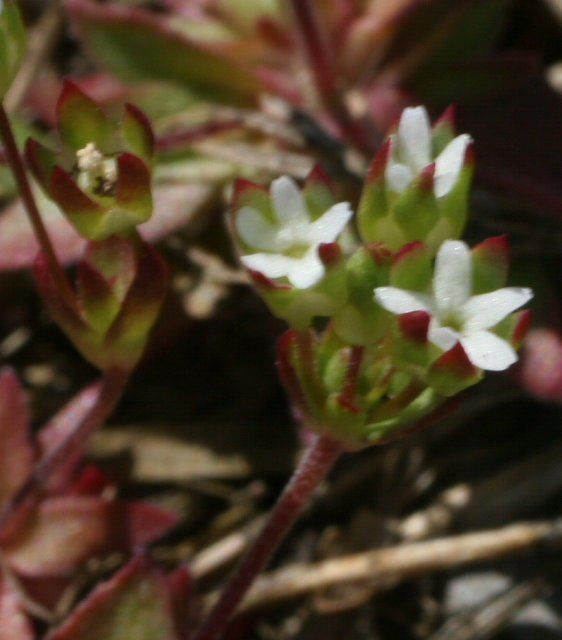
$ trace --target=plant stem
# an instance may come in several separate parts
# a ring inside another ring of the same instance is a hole
[[[0,102],[0,138],[4,144],[4,154],[13,174],[21,197],[33,228],[34,232],[43,252],[46,254],[50,268],[57,284],[61,295],[70,306],[74,309],[74,295],[63,270],[59,262],[47,231],[44,225],[31,188],[24,162],[17,145],[10,122],[4,106]]]
[[[93,432],[100,427],[114,410],[126,387],[130,376],[129,372],[117,369],[108,372],[103,380],[102,385],[97,402],[69,436],[47,455],[39,461],[26,481],[2,511],[0,515],[0,536],[9,530],[11,524],[17,521],[23,510],[32,504],[50,476],[66,460],[78,451]]]
[[[196,640],[219,640],[225,631],[238,606],[255,579],[263,570],[310,501],[314,492],[333,467],[344,451],[340,443],[324,435],[316,435],[268,518],[262,530],[245,555],[224,589],[221,595],[193,639]]]
[[[372,152],[361,128],[352,118],[342,98],[343,91],[338,82],[329,42],[318,15],[314,0],[290,0],[296,26],[300,35],[300,42],[309,63],[314,77],[316,88],[324,106],[340,127],[345,137],[362,151]]]

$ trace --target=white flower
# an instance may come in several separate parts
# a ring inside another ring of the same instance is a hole
[[[375,288],[375,298],[382,307],[395,314],[403,314],[415,311],[424,311],[432,315],[428,333],[429,340],[444,351],[449,350],[459,341],[472,364],[481,369],[497,371],[506,369],[517,361],[517,355],[510,344],[489,330],[514,311],[528,302],[532,297],[532,291],[527,288],[510,287],[479,295],[472,296],[472,256],[466,244],[460,241],[449,240],[443,243],[437,255],[431,295],[389,287]]]
[[[236,217],[236,231],[245,244],[263,252],[242,256],[241,260],[246,268],[259,272],[269,278],[286,277],[295,288],[304,289],[311,287],[321,280],[324,274],[325,268],[317,253],[320,244],[334,242],[345,227],[352,215],[350,204],[345,202],[336,204],[315,220],[312,219],[302,194],[295,182],[287,176],[282,176],[274,181],[271,186],[271,193],[276,221],[270,221],[254,208],[246,206],[241,208]]]
[[[429,117],[424,107],[420,106],[412,108],[406,108],[402,113],[397,132],[391,138],[391,156],[386,168],[386,181],[389,188],[396,193],[403,193],[424,168],[435,161],[434,188],[435,197],[439,198],[448,194],[456,184],[464,164],[466,150],[472,138],[466,134],[459,135],[449,143],[435,160],[432,156],[432,132]]]

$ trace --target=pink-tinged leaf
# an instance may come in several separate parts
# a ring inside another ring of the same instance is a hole
[[[112,520],[116,546],[129,551],[137,551],[162,538],[169,533],[180,523],[181,517],[178,513],[143,501],[133,501],[127,502],[121,501],[114,504]]]
[[[71,497],[51,498],[43,501],[23,525],[3,547],[4,554],[11,567],[20,574],[30,577],[64,576],[72,573],[84,561],[104,551],[110,538],[109,505],[107,501],[97,498],[69,496]]]
[[[521,364],[518,372],[520,381],[526,390],[539,398],[560,403],[562,402],[562,340],[557,332],[549,329],[536,329],[527,336],[524,349],[521,358]]]
[[[21,600],[17,593],[11,586],[6,578],[0,576],[0,640],[34,640],[35,636],[30,621],[21,606]]]
[[[233,55],[232,45],[228,43],[213,46],[193,39],[175,27],[173,21],[140,8],[109,4],[101,5],[90,0],[68,0],[67,5],[70,16],[85,45],[96,60],[118,76],[128,81],[151,80],[155,79],[173,81],[201,93],[204,97],[220,101],[243,103],[254,102],[261,88],[261,84],[241,63],[242,56]],[[150,43],[149,52],[146,44]]]
[[[9,369],[4,369],[0,374],[0,508],[6,505],[15,492],[22,486],[33,466],[34,454],[30,440],[30,416],[27,397],[15,373]]]
[[[111,579],[97,587],[60,627],[47,636],[49,640],[180,640],[175,626],[172,597],[166,578],[158,569],[144,559],[135,559]]]
[[[98,148],[104,153],[111,153],[114,149],[114,139],[115,127],[97,104],[92,100],[73,82],[69,80],[65,80],[57,105],[57,115],[59,132],[64,145],[75,151],[82,149],[91,143],[95,143]]]
[[[69,437],[97,403],[102,385],[101,380],[84,389],[67,403],[64,408],[53,417],[40,431],[38,437],[41,456],[45,457]],[[48,482],[49,491],[56,491],[66,489],[71,480],[82,457],[82,452],[78,452],[65,461],[50,478]]]
[[[168,185],[154,188],[155,212],[149,221],[140,226],[139,231],[147,241],[155,242],[178,230],[193,220],[202,209],[213,193],[213,187],[205,185],[189,184],[185,185]],[[37,255],[39,248],[21,202],[18,201],[6,209],[0,216],[0,272],[27,269],[31,267]],[[56,206],[41,195],[38,196],[42,214],[60,260],[65,264],[71,264],[78,260],[83,253],[86,243],[62,215]]]

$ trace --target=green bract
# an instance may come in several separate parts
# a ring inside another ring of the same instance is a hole
[[[26,34],[24,26],[16,4],[14,0],[0,0],[0,101],[4,98],[14,79],[18,71],[25,52],[26,44]]]
[[[62,148],[56,153],[31,139],[27,144],[26,157],[35,177],[46,193],[61,209],[71,223],[84,238],[91,240],[102,240],[116,234],[126,234],[150,218],[153,208],[151,185],[154,141],[150,123],[139,110],[131,105],[126,105],[122,119],[118,124],[112,120],[72,82],[66,81],[56,109]]]

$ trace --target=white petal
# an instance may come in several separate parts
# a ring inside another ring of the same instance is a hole
[[[235,218],[235,225],[237,233],[245,244],[252,248],[264,250],[274,250],[278,248],[277,235],[277,228],[262,216],[256,209],[249,207],[242,207],[238,212]]]
[[[430,312],[430,301],[428,297],[420,293],[405,290],[394,287],[379,287],[375,289],[375,300],[386,310],[396,314],[403,314],[415,311],[423,311]]]
[[[333,206],[310,225],[309,232],[310,241],[317,244],[334,242],[346,226],[353,214],[349,203],[343,202]]]
[[[293,286],[299,289],[306,289],[311,287],[318,283],[323,277],[325,272],[325,268],[318,256],[316,248],[314,251],[309,252],[306,256],[299,260],[294,260],[294,263],[288,275],[289,280]]]
[[[514,311],[527,303],[533,296],[532,289],[516,287],[508,287],[492,292],[471,297],[462,307],[461,312],[464,319],[464,329],[469,332],[493,327]]]
[[[443,327],[432,317],[428,331],[428,340],[444,351],[448,351],[453,348],[460,338],[460,334],[449,327]]]
[[[411,167],[417,175],[418,173],[431,162],[431,124],[426,109],[420,105],[419,107],[407,108],[403,111],[400,121],[397,134],[399,147],[400,159]]]
[[[443,243],[437,254],[433,284],[434,294],[438,312],[440,316],[445,316],[449,313],[458,310],[469,298],[472,288],[472,260],[470,251],[467,245],[462,241],[450,240]]]
[[[441,197],[450,192],[455,185],[459,177],[463,165],[467,147],[472,139],[468,134],[464,134],[457,137],[448,144],[435,161],[435,185],[434,189],[436,197]]]
[[[404,164],[391,162],[387,166],[385,174],[387,187],[395,193],[403,193],[411,183],[414,177],[414,173],[409,167]]]
[[[310,223],[310,217],[301,191],[293,179],[287,176],[283,176],[273,181],[271,187],[271,194],[276,214],[281,225],[284,226],[293,223]]]
[[[466,336],[462,336],[460,341],[470,361],[477,367],[485,370],[496,371],[501,371],[506,369],[517,361],[517,354],[509,343],[490,332],[486,331],[479,331]]]
[[[241,261],[247,269],[261,273],[269,278],[277,278],[285,276],[289,273],[294,266],[295,260],[296,259],[278,254],[266,253],[257,253],[255,254],[247,255],[240,257]]]

